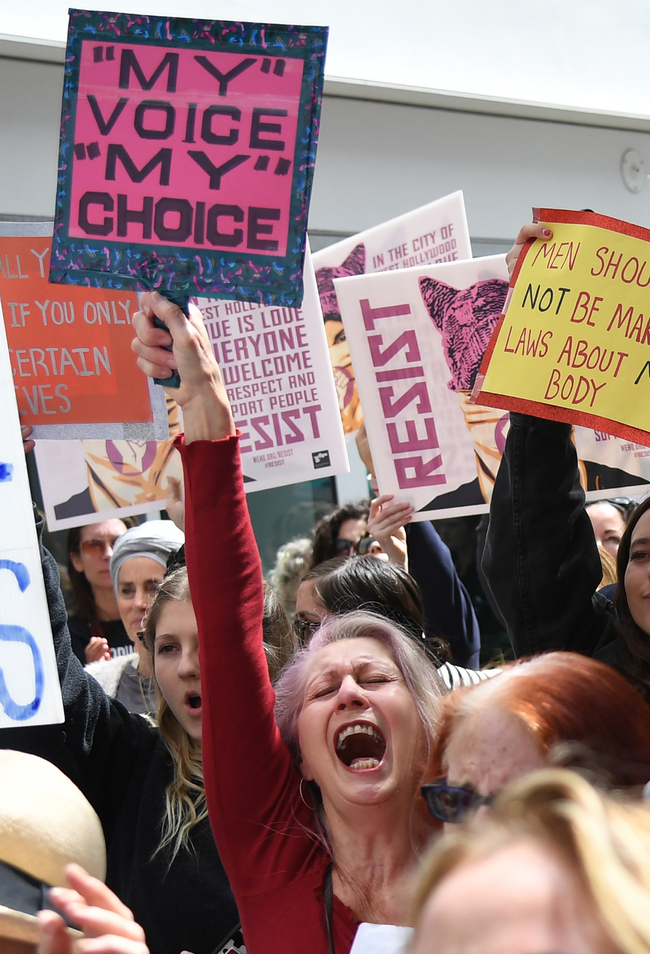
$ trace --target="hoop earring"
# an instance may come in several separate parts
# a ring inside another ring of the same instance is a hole
[[[313,804],[308,803],[304,796],[303,789],[303,785],[306,780],[303,775],[300,780],[299,787],[299,795],[301,800],[305,806],[309,810],[314,812],[318,811],[321,806],[322,808],[322,797],[319,805]],[[311,794],[313,795],[313,791]]]

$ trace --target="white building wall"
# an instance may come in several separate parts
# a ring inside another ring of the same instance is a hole
[[[461,93],[559,106],[650,116],[650,76],[647,66],[648,41],[650,37],[650,4],[643,0],[451,0],[332,0],[167,0],[137,0],[139,14],[291,24],[316,24],[329,26],[326,76],[380,84]],[[67,33],[69,0],[0,0],[0,28],[6,33],[64,42]],[[103,0],[89,0],[85,9],[107,9]],[[110,4],[108,8],[135,9],[127,4]]]
[[[606,127],[623,121],[602,119],[606,126],[586,125],[584,115],[571,122],[467,111],[467,104],[456,110],[333,95],[325,95],[310,220],[317,248],[339,235],[357,232],[458,189],[463,190],[476,253],[506,249],[522,223],[529,220],[531,206],[591,209],[646,226],[650,225],[650,187],[636,195],[627,190],[620,175],[620,156],[632,147],[650,162],[650,122],[630,122],[631,129]],[[54,217],[60,110],[63,77],[62,46],[34,48],[0,39],[0,219]],[[337,481],[340,501],[365,495],[365,472],[351,446],[352,474]],[[477,101],[476,110],[493,108]],[[357,96],[369,95],[360,85]],[[370,95],[382,98],[376,86]],[[328,89],[336,91],[336,83],[328,83]]]
[[[650,161],[650,133],[373,102],[325,97],[310,221],[311,228],[356,232],[458,189],[464,191],[471,236],[510,240],[529,217],[532,206],[563,208],[587,208],[646,226],[650,225],[650,188],[634,195],[623,185],[619,159],[628,148],[635,148]]]
[[[0,215],[6,219],[16,215],[52,218],[54,214],[63,75],[63,64],[0,57]]]
[[[635,195],[627,190],[620,175],[620,158],[627,149],[634,148],[650,162],[650,132],[443,109],[325,95],[309,228],[317,232],[351,234],[456,190],[463,188],[472,237],[508,242],[530,215],[531,206],[587,208],[644,225],[650,225],[650,188]],[[0,56],[0,217],[52,217],[54,212],[59,121],[63,75],[62,50],[50,49],[47,54],[60,62],[45,62]],[[0,54],[13,48],[7,42],[0,47]]]

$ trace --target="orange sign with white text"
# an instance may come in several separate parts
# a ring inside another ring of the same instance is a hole
[[[131,346],[133,335],[131,319],[138,306],[135,293],[48,283],[51,237],[0,237],[0,300],[8,342],[15,391],[22,423],[32,425],[149,422],[153,419],[148,387],[145,376],[138,370]]]

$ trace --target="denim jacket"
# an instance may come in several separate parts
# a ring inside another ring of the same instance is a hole
[[[594,657],[619,668],[620,640],[612,603],[596,591],[602,576],[601,564],[590,520],[585,509],[585,496],[579,480],[577,457],[570,425],[512,413],[505,450],[492,495],[489,524],[482,565],[490,590],[506,624],[515,655],[519,657],[554,650],[568,650]]]

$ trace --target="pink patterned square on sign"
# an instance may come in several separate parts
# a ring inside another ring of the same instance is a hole
[[[236,254],[282,256],[287,253],[298,120],[304,63],[299,57],[281,59],[243,53],[82,40],[74,127],[69,233],[72,238],[99,238],[143,244],[227,250]]]

